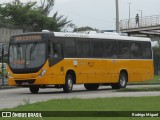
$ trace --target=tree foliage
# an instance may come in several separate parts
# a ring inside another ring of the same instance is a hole
[[[47,16],[51,11],[54,5],[55,1],[53,0],[40,0],[41,4],[40,8],[39,6],[38,8],[41,13]]]
[[[76,28],[75,27],[74,32],[83,31],[93,31],[91,30],[96,31],[98,30],[91,27],[87,26],[86,27],[82,27]]]
[[[54,0],[39,0],[41,1],[41,5],[39,6],[37,6],[37,2],[31,2],[23,3],[18,0],[14,0],[13,2],[9,3],[1,4],[0,7],[0,24],[11,25],[21,27],[25,30],[28,31],[40,31],[43,29],[47,29],[53,31],[59,31],[67,24],[71,22],[72,21],[67,21],[67,17],[65,17],[62,15],[59,16],[57,11],[52,17],[48,17],[48,16],[52,9],[54,5]]]

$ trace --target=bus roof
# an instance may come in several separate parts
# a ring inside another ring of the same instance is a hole
[[[58,32],[54,32],[54,35],[57,37],[72,37],[87,38],[94,38],[105,39],[109,39],[122,40],[126,40],[141,41],[151,41],[151,39],[149,38],[136,37],[126,36],[117,35],[111,34],[106,34],[100,33],[92,34],[78,33],[70,33]]]
[[[54,35],[56,37],[71,37],[86,38],[90,38],[105,39],[122,40],[126,40],[141,41],[151,41],[151,39],[149,38],[135,37],[127,36],[123,36],[115,34],[108,34],[98,33],[94,34],[78,33],[74,33],[58,32],[31,32],[29,33],[25,33],[14,35],[13,36],[13,37],[21,35],[30,35],[39,34],[43,34]]]

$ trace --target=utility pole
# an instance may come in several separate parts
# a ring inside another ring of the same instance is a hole
[[[141,12],[141,19],[142,17],[142,10],[137,10]]]
[[[118,0],[115,0],[116,6],[116,32],[119,33],[119,7]]]
[[[132,3],[128,3],[129,5],[129,21],[131,17],[130,18],[131,6],[130,8],[131,4]]]
[[[128,24],[128,28],[130,28],[130,24],[131,14],[130,15],[131,11],[131,3],[128,3],[129,7],[129,13]]]
[[[141,26],[142,24],[142,20],[143,22],[142,15],[142,10],[137,10],[141,12],[140,23]]]
[[[4,58],[4,45],[6,44],[2,44],[1,49],[2,47],[2,53],[1,51],[2,57],[1,56],[2,65],[2,69],[1,67],[2,70],[1,74],[2,84],[3,87],[4,83],[4,60],[3,62]]]

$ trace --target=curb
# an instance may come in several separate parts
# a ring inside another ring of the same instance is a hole
[[[160,83],[129,83],[126,85],[160,85]]]
[[[128,83],[130,84],[126,84],[131,86],[134,85],[160,85],[160,83]],[[3,85],[5,86],[0,86],[0,90],[6,89],[10,89],[19,88],[21,87],[13,86]]]
[[[19,87],[13,86],[0,86],[0,90],[6,89],[10,89],[17,88]]]

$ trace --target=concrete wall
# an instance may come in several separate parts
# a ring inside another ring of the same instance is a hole
[[[0,43],[8,43],[10,39],[10,36],[13,35],[21,33],[23,33],[23,29],[15,28],[4,27],[0,27]]]

